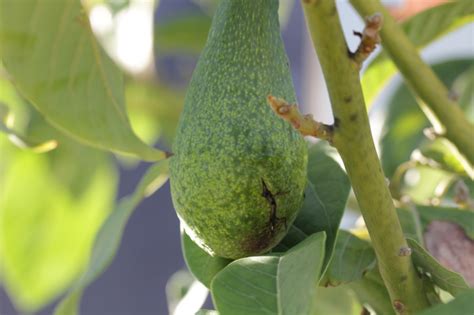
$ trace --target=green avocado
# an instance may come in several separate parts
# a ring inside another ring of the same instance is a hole
[[[266,101],[268,95],[273,95],[294,103],[296,100],[287,58],[281,38],[278,17],[278,0],[221,0],[214,18],[206,44],[195,70],[187,93],[173,148],[173,155],[170,162],[170,179],[173,202],[183,227],[191,238],[211,255],[234,259],[267,252],[284,237],[301,207],[306,180],[307,146],[301,135],[274,113]]]

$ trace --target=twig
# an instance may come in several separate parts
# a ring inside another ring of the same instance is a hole
[[[266,98],[269,104],[275,113],[286,121],[290,122],[293,128],[299,131],[301,135],[306,136],[311,136],[322,139],[332,142],[333,126],[324,124],[319,122],[315,121],[312,115],[303,115],[300,113],[296,104],[288,104],[285,100],[277,98],[271,95]]]
[[[361,42],[358,47],[355,53],[351,54],[351,56],[355,63],[361,68],[362,64],[375,49],[377,45],[380,41],[379,31],[381,30],[383,21],[383,16],[379,13],[375,13],[365,19],[366,25],[362,33],[354,31],[354,35],[361,37]]]
[[[387,184],[375,148],[373,141],[359,77],[359,68],[348,55],[348,50],[337,12],[335,0],[303,0],[303,6],[309,29],[323,70],[331,101],[335,120],[333,136],[333,144],[340,154],[349,176],[376,253],[380,272],[391,298],[393,309],[401,314],[412,314],[427,307],[429,303],[422,289],[422,283],[412,263],[411,256],[399,256],[400,249],[408,246],[403,234]]]

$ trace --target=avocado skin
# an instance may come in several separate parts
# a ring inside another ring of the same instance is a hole
[[[286,55],[281,38],[278,17],[278,0],[221,0],[214,17],[206,45],[198,62],[188,89],[173,148],[174,155],[170,162],[170,179],[173,202],[183,227],[191,238],[211,255],[234,259],[267,252],[282,239],[293,222],[302,203],[306,180],[307,148],[305,141],[289,124],[277,116],[266,102],[267,95],[271,94],[296,104],[296,98]]]

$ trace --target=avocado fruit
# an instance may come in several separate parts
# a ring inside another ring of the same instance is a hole
[[[296,99],[288,62],[281,37],[278,16],[278,0],[221,0],[214,17],[205,47],[199,59],[188,88],[173,147],[173,155],[170,161],[170,178],[172,199],[179,218],[187,234],[201,247],[211,255],[234,259],[268,252],[284,237],[295,218],[302,204],[306,181],[307,147],[303,137],[286,122],[275,114],[267,103],[267,95],[273,95],[294,103]]]

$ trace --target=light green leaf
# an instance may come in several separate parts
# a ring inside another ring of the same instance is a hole
[[[440,5],[419,13],[402,24],[404,30],[408,37],[416,47],[421,49],[442,36],[474,20],[474,7],[471,0],[459,0]],[[383,50],[371,63],[365,72],[362,78],[362,84],[365,98],[368,106],[372,105],[374,100],[379,93],[389,81],[398,71],[386,53]]]
[[[333,158],[333,151],[326,145],[321,143],[311,147],[309,151],[308,171],[307,174],[309,180],[305,192],[305,199],[302,208],[287,235],[274,251],[282,251],[287,250],[303,240],[310,235],[317,232],[325,231],[327,236],[326,247],[326,253],[323,270],[325,269],[331,257],[339,226],[350,189],[350,183],[346,174],[339,165]]]
[[[224,258],[211,256],[191,240],[191,239],[182,228],[181,233],[181,242],[183,254],[186,264],[193,275],[202,283],[209,288],[212,280],[216,274],[231,262],[232,260]]]
[[[66,315],[75,314],[80,300],[76,297],[104,271],[111,262],[119,247],[123,232],[126,224],[133,211],[144,198],[150,195],[162,186],[168,180],[168,159],[152,165],[140,182],[132,195],[123,199],[119,204],[116,210],[111,213],[100,229],[94,244],[88,266],[82,275],[72,287],[69,293],[61,302],[55,311],[55,315]]]
[[[401,208],[397,210],[398,217],[402,227],[405,237],[407,237],[415,240],[421,244],[423,244],[423,229],[419,215],[418,211],[414,208]]]
[[[76,144],[64,142],[57,150],[40,155],[16,149],[8,143],[0,141],[2,160],[0,175],[0,269],[2,281],[13,301],[18,308],[26,312],[34,311],[45,305],[66,289],[80,273],[87,261],[94,238],[114,201],[117,175],[115,170],[103,153]],[[79,153],[82,159],[96,161],[87,168],[80,168],[83,177],[80,187],[68,179],[74,174],[72,167],[68,169],[60,167],[67,164],[81,167],[70,160],[71,147]]]
[[[321,285],[326,286],[326,285],[337,286],[342,284],[360,280],[364,274],[375,267],[376,261],[375,253],[369,242],[360,239],[349,232],[340,229],[339,231],[333,256]]]
[[[442,289],[450,293],[455,296],[469,288],[469,286],[461,275],[445,268],[420,245],[414,240],[408,238],[407,240],[408,244],[412,250],[412,255],[414,264],[430,275],[434,283]]]
[[[0,55],[6,69],[21,92],[46,118],[54,126],[76,139],[93,146],[135,156],[150,161],[165,158],[165,153],[150,147],[141,141],[132,131],[124,104],[122,74],[100,47],[92,33],[88,19],[82,9],[80,1],[72,0],[67,1],[45,0],[40,3],[34,0],[13,1],[9,0],[0,0]]]
[[[216,311],[214,310],[208,310],[202,309],[198,311],[195,315],[218,315],[220,314]]]
[[[339,286],[337,287],[318,287],[316,291],[316,301],[313,310],[311,314],[316,315],[361,315],[362,307],[358,301],[353,291],[347,286]]]
[[[244,314],[248,315],[275,314],[282,315],[309,314],[323,264],[325,241],[325,232],[320,232],[307,238],[282,256],[264,256],[248,257],[234,261],[216,275],[211,285],[212,296],[215,306],[220,313],[228,315],[239,315]]]
[[[460,294],[454,299],[446,304],[440,304],[416,314],[418,315],[445,315],[449,314],[456,315],[472,315],[474,308],[474,289],[470,289]]]

